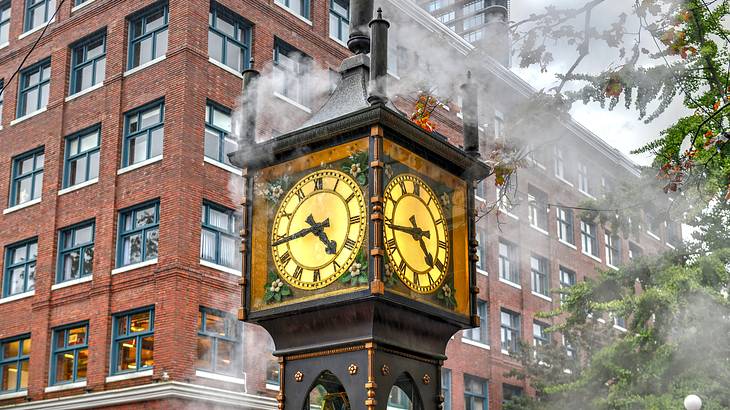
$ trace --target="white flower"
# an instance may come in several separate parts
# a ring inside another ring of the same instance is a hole
[[[275,279],[271,284],[269,290],[274,293],[278,293],[284,285],[281,279]]]
[[[390,263],[385,263],[385,276],[388,278],[392,277],[393,273]]]
[[[440,199],[444,206],[448,207],[450,204],[450,198],[448,194],[444,192],[441,196]]]
[[[444,284],[443,288],[442,289],[445,297],[448,298],[450,297],[452,292],[448,284]]]
[[[349,269],[350,274],[354,277],[355,276],[359,275],[361,272],[362,265],[360,263],[356,262],[354,262]]]
[[[353,163],[350,168],[350,174],[355,177],[357,177],[362,171],[359,163]]]
[[[391,179],[393,175],[393,172],[392,167],[390,164],[386,164],[385,167],[385,174],[388,179]]]
[[[275,185],[271,187],[270,196],[275,199],[279,199],[279,198],[284,192],[281,186],[279,185]]]

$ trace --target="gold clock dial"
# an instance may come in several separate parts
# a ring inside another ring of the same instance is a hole
[[[446,219],[439,202],[439,198],[421,178],[410,174],[402,174],[393,178],[385,188],[384,217],[384,231],[386,252],[392,268],[403,282],[412,290],[419,293],[432,293],[442,284],[448,270],[450,246]]]
[[[320,170],[305,176],[294,185],[283,198],[275,214],[272,227],[270,243],[273,261],[280,275],[293,287],[310,290],[322,288],[332,283],[348,269],[355,259],[363,243],[367,225],[365,200],[358,183],[345,173],[334,170]]]

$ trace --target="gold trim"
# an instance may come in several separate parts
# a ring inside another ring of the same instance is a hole
[[[368,356],[368,380],[365,384],[365,388],[367,392],[367,398],[365,401],[366,408],[369,410],[375,410],[377,404],[376,395],[377,384],[375,381],[374,356],[376,345],[372,342],[368,342],[365,346],[367,350]]]
[[[286,360],[293,361],[333,355],[337,354],[346,353],[362,350],[366,349],[365,345],[358,345],[354,346],[351,346],[320,351],[307,353],[298,354],[286,356]]]
[[[372,195],[370,199],[371,211],[370,217],[373,241],[370,252],[370,266],[372,267],[373,277],[370,288],[372,295],[384,295],[385,287],[383,280],[383,257],[384,253],[383,248],[383,191],[384,187],[383,178],[384,163],[382,159],[383,157],[383,128],[378,125],[372,125],[370,135],[372,158],[370,164]]]
[[[284,410],[285,402],[285,395],[284,395],[286,383],[285,362],[286,359],[283,357],[279,357],[278,361],[280,366],[280,388],[279,392],[276,397],[278,404],[278,410]]]
[[[396,350],[383,347],[378,348],[383,352],[410,359],[415,360],[434,365],[438,365],[440,361],[438,360],[422,357]]]

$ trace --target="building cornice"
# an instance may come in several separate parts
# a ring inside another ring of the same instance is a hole
[[[35,409],[60,410],[93,409],[114,405],[145,402],[146,401],[166,399],[176,399],[196,401],[229,406],[243,409],[266,410],[274,410],[277,406],[277,400],[271,398],[198,385],[171,381],[143,385],[52,399],[42,400],[4,406],[0,406],[0,409],[11,408],[15,410]]]

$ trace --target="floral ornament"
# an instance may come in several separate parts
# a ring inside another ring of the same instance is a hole
[[[355,260],[350,267],[346,273],[340,278],[340,282],[354,286],[362,284],[367,284],[369,279],[368,276],[368,269],[367,262],[363,253],[362,250],[360,250]]]
[[[341,168],[344,173],[345,172],[352,176],[360,185],[366,185],[368,180],[368,153],[363,151],[352,153],[343,163]]]
[[[388,180],[392,179],[394,173],[393,172],[392,166],[390,164],[386,164],[384,168],[385,175]]]
[[[439,290],[437,294],[437,299],[443,303],[449,308],[454,308],[458,305],[454,295],[453,291],[449,284],[445,283]]]
[[[273,204],[277,204],[284,194],[286,189],[289,184],[289,180],[287,176],[277,179],[266,184],[265,188],[261,192],[267,201]]]
[[[384,274],[383,281],[386,286],[391,286],[395,285],[396,281],[396,277],[395,272],[387,256],[384,256],[383,260],[384,270]]]
[[[293,295],[290,287],[281,280],[275,272],[270,271],[268,281],[264,286],[265,292],[264,297],[264,301],[267,303],[281,302],[284,297],[288,297]]]
[[[441,204],[442,202],[443,207],[447,209],[451,207],[451,202],[449,194],[447,192],[443,192],[440,196]]]

